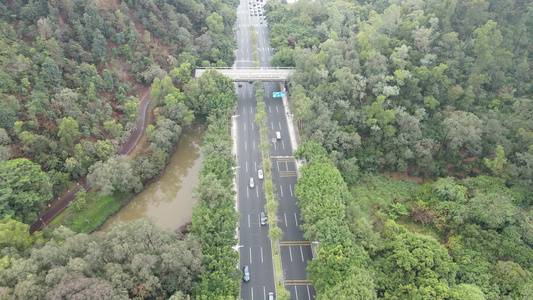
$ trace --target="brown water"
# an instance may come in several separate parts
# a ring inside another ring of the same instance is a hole
[[[174,230],[186,224],[191,220],[192,212],[192,207],[197,203],[193,199],[192,194],[193,188],[198,185],[198,175],[204,159],[201,149],[203,144],[204,130],[204,126],[194,126],[183,130],[182,134],[179,139],[177,151],[173,154],[168,165],[166,166],[164,175],[158,181],[153,183],[146,189],[133,199],[129,203],[113,216],[108,219],[102,226],[102,230],[106,230],[118,222],[126,222],[136,220],[142,218],[154,218],[157,225]]]

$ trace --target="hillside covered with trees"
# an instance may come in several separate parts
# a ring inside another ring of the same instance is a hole
[[[201,299],[235,299],[239,294],[240,271],[235,268],[238,256],[231,247],[236,244],[235,229],[237,219],[231,182],[233,162],[228,119],[232,113],[237,99],[233,82],[217,72],[208,72],[198,79],[191,78],[197,66],[229,66],[234,60],[233,26],[237,1],[67,0],[9,0],[0,4],[0,299]],[[133,193],[162,171],[180,136],[182,128],[197,120],[208,124],[203,151],[206,157],[200,177],[202,184],[195,195],[199,203],[193,218],[195,225],[187,236],[159,228],[147,220],[114,227],[110,231],[90,234]],[[92,187],[91,191],[80,190],[65,212],[56,221],[69,227],[60,226],[30,235],[29,226],[52,198],[84,179]],[[147,95],[151,100],[145,137],[140,140],[141,146],[127,156],[117,154],[134,129],[140,100]]]
[[[196,66],[228,66],[234,59],[232,29],[235,18],[235,1],[120,1],[60,0],[54,1],[14,0],[0,3],[0,127],[0,170],[10,183],[2,181],[3,196],[0,206],[0,217],[9,215],[18,220],[29,222],[36,220],[36,214],[53,195],[58,197],[71,183],[87,176],[98,189],[103,187],[99,180],[112,183],[102,191],[102,195],[111,195],[119,186],[123,193],[141,188],[141,183],[160,173],[170,150],[181,132],[181,127],[190,123],[195,117],[208,114],[206,107],[210,97],[204,97],[204,101],[196,101],[203,87],[192,82],[187,85]],[[131,162],[112,157],[130,135],[136,121],[139,101],[147,92],[154,79],[161,83],[162,92],[152,95],[156,99],[152,105],[160,107],[147,134],[151,146]],[[23,183],[36,169],[44,172],[43,176],[32,178],[33,182]],[[124,173],[124,181],[112,184],[118,170]],[[106,169],[106,162],[111,158],[114,167]],[[174,98],[163,98],[172,93]]]
[[[530,1],[505,1],[491,0],[469,1],[303,1],[292,4],[269,2],[265,6],[271,32],[271,45],[277,50],[271,62],[278,66],[297,68],[287,84],[291,109],[305,141],[295,155],[309,162],[302,168],[296,192],[302,212],[303,228],[307,239],[319,242],[318,256],[308,267],[309,279],[316,289],[318,299],[533,299],[533,237],[531,228],[533,213],[533,7]],[[389,180],[379,173],[396,178],[409,178],[414,181]]]

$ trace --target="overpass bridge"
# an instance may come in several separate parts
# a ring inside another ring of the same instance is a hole
[[[213,67],[211,68],[197,68],[195,72],[195,78],[199,77],[208,70],[215,70],[229,77],[234,81],[238,82],[240,81],[242,82],[259,80],[265,82],[282,82],[286,81],[287,77],[294,71],[294,68],[284,68],[264,67],[252,68],[254,67],[236,68],[221,68]]]

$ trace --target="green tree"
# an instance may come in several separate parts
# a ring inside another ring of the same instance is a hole
[[[107,55],[106,52],[107,42],[105,38],[102,34],[99,29],[96,29],[93,34],[92,49],[93,58],[96,63],[106,60]]]
[[[69,118],[63,118],[63,119],[59,127],[58,136],[60,138],[61,142],[68,146],[72,146],[74,142],[74,140],[81,136],[81,134],[79,131],[79,127],[77,123],[72,117],[67,117]]]
[[[484,293],[475,285],[469,284],[463,284],[465,283],[454,286],[450,291],[450,299],[457,300],[483,300],[487,299]]]
[[[385,227],[383,255],[374,258],[374,263],[377,269],[376,283],[379,297],[384,297],[430,299],[446,298],[449,292],[449,284],[454,282],[456,267],[446,250],[433,238],[410,232],[404,227],[388,220]]]
[[[444,139],[449,150],[456,151],[463,149],[463,148],[467,150],[470,155],[479,155],[481,151],[483,129],[481,120],[475,115],[471,113],[462,111],[457,111],[453,113],[443,121],[445,138]]]
[[[102,72],[102,80],[104,81],[106,88],[106,89],[108,92],[112,92],[114,89],[114,80],[111,74],[112,73],[108,71],[110,70],[104,69]]]
[[[123,126],[119,123],[115,123],[117,122],[115,120],[112,120],[104,122],[104,128],[113,138],[117,137],[121,135],[123,130]]]
[[[32,247],[37,240],[41,239],[41,233],[37,232],[33,235],[29,235],[29,225],[20,222],[12,219],[8,216],[0,221],[0,250],[10,247],[15,249],[21,254],[28,249]]]
[[[317,300],[335,299],[342,300],[367,300],[377,299],[377,295],[375,290],[375,286],[373,278],[368,270],[362,268],[352,267],[349,274],[346,279],[338,282],[322,294],[317,294]]]
[[[42,66],[42,71],[41,73],[46,83],[51,86],[57,86],[61,85],[62,81],[62,74],[59,68],[54,60],[50,58],[46,58],[43,63]]]
[[[501,145],[497,145],[495,151],[494,157],[492,159],[486,158],[484,158],[484,162],[485,166],[489,168],[492,172],[493,174],[497,175],[501,174],[507,164],[508,164],[503,147]]]
[[[0,200],[0,217],[11,216],[16,220],[26,222],[30,222],[36,219],[35,213],[44,207],[44,204],[52,197],[50,180],[45,172],[42,171],[39,165],[24,158],[9,160],[0,162]]]
[[[115,191],[119,191],[125,193],[131,192],[132,190],[139,191],[142,187],[139,176],[134,171],[127,156],[114,156],[103,162],[99,161],[89,168],[89,173],[87,176],[87,182],[94,188],[99,191],[99,196],[105,196],[112,195]]]
[[[105,161],[110,157],[112,156],[115,151],[115,149],[112,144],[113,143],[109,140],[100,140],[95,143],[94,147],[96,151],[96,155],[101,161]]]
[[[224,29],[224,25],[222,16],[220,16],[217,12],[213,12],[210,16],[206,18],[205,22],[208,27],[210,31],[214,32],[216,34],[221,34]]]

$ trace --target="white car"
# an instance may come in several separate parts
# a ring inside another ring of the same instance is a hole
[[[276,137],[279,141],[281,138],[281,134],[278,130],[276,133]]]
[[[251,177],[249,183],[250,188],[254,188],[255,184],[254,183],[253,177]]]
[[[264,171],[260,169],[259,171],[258,169],[258,179],[262,180],[264,176],[263,172]]]

